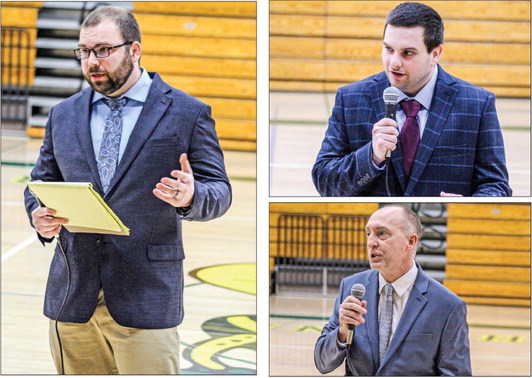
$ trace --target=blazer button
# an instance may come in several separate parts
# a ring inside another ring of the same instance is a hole
[[[97,239],[96,241],[96,245],[99,246],[101,243],[100,239]]]

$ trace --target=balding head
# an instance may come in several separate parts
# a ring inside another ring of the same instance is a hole
[[[406,235],[410,234],[414,234],[421,238],[423,233],[422,229],[422,225],[420,220],[418,216],[413,210],[408,207],[400,205],[394,204],[389,205],[385,205],[374,213],[381,212],[389,213],[392,216],[398,216],[405,221],[402,224],[402,228]]]
[[[405,274],[412,266],[421,234],[421,225],[418,217],[413,211],[403,206],[397,205],[389,205],[378,210],[370,217],[366,226],[368,254],[371,267],[378,270],[388,282],[393,282],[398,278]]]

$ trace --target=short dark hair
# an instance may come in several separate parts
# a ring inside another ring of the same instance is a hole
[[[124,42],[135,42],[133,41],[141,42],[141,34],[140,29],[136,20],[132,13],[122,8],[114,6],[104,6],[93,11],[86,17],[81,26],[81,28],[90,27],[98,25],[105,20],[111,20],[115,22],[121,32]]]
[[[444,28],[443,21],[438,13],[432,8],[424,4],[413,2],[406,2],[400,4],[391,11],[388,15],[384,31],[385,32],[388,25],[400,27],[413,27],[420,26],[424,27],[424,42],[429,52],[443,43],[444,35]]]

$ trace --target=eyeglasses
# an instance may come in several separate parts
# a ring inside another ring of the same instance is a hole
[[[112,46],[102,46],[96,47],[92,49],[86,48],[78,48],[73,50],[78,60],[88,59],[92,50],[96,58],[107,58],[110,54],[111,50],[127,45],[131,45],[133,42],[126,42],[120,45]]]

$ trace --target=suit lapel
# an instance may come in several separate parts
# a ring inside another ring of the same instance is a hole
[[[427,300],[424,294],[427,292],[428,280],[417,263],[418,274],[409,298],[405,306],[403,313],[392,338],[385,356],[380,366],[379,370],[388,362],[409,333],[411,329],[427,302]]]
[[[94,177],[93,183],[96,190],[102,194],[103,190],[97,166],[96,158],[94,152],[90,126],[90,118],[91,110],[90,103],[93,91],[90,89],[85,89],[81,94],[80,98],[74,103],[74,115],[75,119],[73,123],[76,127],[78,139],[93,177]]]
[[[374,371],[378,371],[378,360],[379,356],[378,345],[379,344],[378,337],[378,303],[379,299],[378,288],[378,272],[375,270],[368,281],[367,290],[368,295],[367,300],[367,307],[368,315],[364,324],[365,325],[369,340],[369,344],[371,348],[371,352],[373,360]]]
[[[375,84],[371,88],[371,93],[370,95],[372,99],[374,109],[376,113],[377,120],[384,118],[385,112],[383,97],[383,93],[386,88],[390,86],[389,82],[385,75],[375,77]]]
[[[160,121],[166,112],[172,101],[171,97],[165,94],[172,89],[168,85],[164,83],[158,74],[155,74],[148,96],[130,137],[124,153],[120,161],[115,174],[111,181],[106,197],[112,193],[114,187],[117,183],[127,171],[129,167],[136,157],[144,144]]]
[[[383,97],[383,93],[386,88],[390,86],[389,81],[383,71],[382,75],[375,78],[377,84],[372,87],[371,95],[373,100],[373,106],[375,111],[377,115],[377,120],[383,119],[385,115],[385,110]],[[392,151],[391,156],[391,162],[394,170],[401,186],[401,192],[405,192],[406,185],[404,177],[402,162],[402,151],[399,140],[396,150]]]
[[[365,322],[355,328],[355,338],[359,331],[362,336],[364,331],[368,337],[369,347],[371,348],[372,364],[373,369],[369,369],[374,373],[378,370],[378,313],[378,271],[374,270],[370,273],[367,282],[362,282],[366,289],[363,299],[367,301],[367,316],[364,316]],[[348,368],[351,372],[355,372],[358,370],[356,365],[353,365],[355,359],[353,355],[349,358],[349,354],[346,363]],[[348,353],[355,353],[354,348]],[[367,345],[365,341],[363,345]]]
[[[439,70],[429,114],[412,169],[412,174],[404,195],[411,195],[418,181],[421,177],[436,146],[451,109],[458,90],[451,86],[455,81],[453,77],[448,74],[438,65]],[[411,179],[416,177],[416,181]]]

